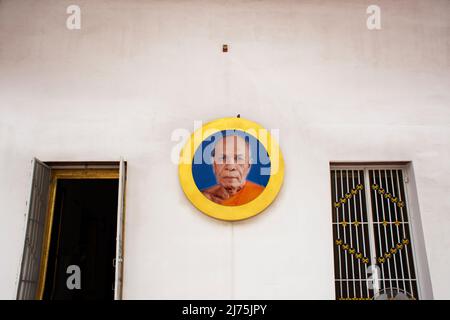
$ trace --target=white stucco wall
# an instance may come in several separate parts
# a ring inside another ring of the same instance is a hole
[[[22,234],[31,173],[30,160],[35,156],[44,161],[69,160],[118,160],[121,155],[128,161],[127,208],[125,244],[124,296],[130,299],[181,298],[334,299],[329,173],[329,161],[384,161],[407,160],[413,163],[434,297],[449,299],[450,227],[450,1],[386,1],[268,1],[130,1],[0,0],[0,246],[2,254],[0,266],[0,299],[15,298],[15,282],[23,243]],[[271,128],[280,128],[280,143],[286,163],[285,181],[279,197],[268,210],[253,219],[232,224],[211,219],[198,212],[186,199],[178,183],[177,166],[170,162],[172,130],[179,128],[193,129],[194,120],[207,121],[237,114]],[[65,28],[66,6],[75,3],[82,8],[82,30],[72,31]],[[366,28],[366,7],[374,2],[382,9],[382,30],[370,31]],[[222,44],[229,44],[229,53],[221,53]]]

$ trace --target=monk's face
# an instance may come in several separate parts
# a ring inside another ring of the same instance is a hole
[[[217,142],[213,161],[214,171],[216,177],[217,183],[224,187],[228,192],[232,194],[240,190],[245,183],[250,169],[250,153],[249,146],[242,137],[236,136],[226,136]]]

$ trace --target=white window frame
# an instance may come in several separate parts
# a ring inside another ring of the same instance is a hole
[[[417,284],[418,298],[422,300],[428,300],[433,299],[433,294],[431,280],[428,263],[424,236],[417,192],[417,187],[415,181],[414,171],[412,162],[335,162],[331,162],[329,172],[331,180],[331,170],[364,170],[364,175],[366,198],[366,203],[368,210],[368,218],[371,225],[373,220],[371,200],[370,199],[369,170],[402,170],[403,173],[405,193],[408,219],[410,225],[409,229],[412,241],[413,259],[416,274]],[[376,252],[374,247],[375,241],[372,228],[369,228],[369,232],[371,252]]]

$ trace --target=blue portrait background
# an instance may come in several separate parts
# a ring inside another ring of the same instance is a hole
[[[212,165],[205,161],[204,157],[208,157],[208,161],[210,162],[211,155],[210,151],[213,150],[215,145],[222,137],[230,135],[237,135],[242,137],[248,141],[250,146],[253,160],[252,167],[246,179],[265,187],[269,181],[270,175],[270,162],[266,149],[254,136],[239,130],[223,130],[212,135],[205,139],[197,149],[194,155],[192,166],[192,172],[194,180],[199,190],[205,189],[217,184],[213,171]]]

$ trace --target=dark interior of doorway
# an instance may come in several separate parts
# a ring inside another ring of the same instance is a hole
[[[50,245],[43,299],[48,300],[112,300],[114,296],[114,272],[113,259],[115,258],[116,240],[118,184],[118,179],[60,179],[57,183],[53,222],[51,232]],[[80,270],[81,289],[69,289],[66,282],[73,272],[67,274],[67,268],[72,265],[79,266]]]

